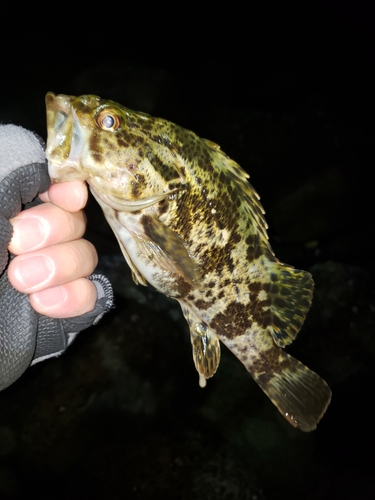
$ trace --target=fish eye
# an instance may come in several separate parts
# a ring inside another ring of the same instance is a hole
[[[102,111],[99,115],[97,119],[97,123],[102,129],[106,130],[113,131],[117,130],[120,126],[120,121],[117,115],[112,112],[106,111]]]

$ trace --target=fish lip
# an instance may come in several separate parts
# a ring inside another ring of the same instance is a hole
[[[89,176],[86,172],[77,170],[78,167],[77,164],[62,163],[58,163],[48,160],[48,172],[51,179],[51,183],[54,184],[71,181],[81,180],[86,182]]]
[[[68,114],[70,114],[69,113],[71,109],[71,96],[63,94],[57,94],[57,95],[52,92],[48,92],[45,97],[47,110],[51,110],[53,108],[56,112],[56,109],[58,109]]]
[[[49,174],[53,183],[69,181],[73,179],[86,180],[89,175],[83,171],[80,159],[84,152],[85,144],[85,131],[82,126],[72,103],[72,96],[61,94],[56,95],[52,92],[46,93],[47,123],[48,134],[45,154],[48,161]]]
[[[59,138],[59,132],[63,125],[66,125],[66,121],[72,114],[72,108],[69,96],[62,94],[56,95],[52,92],[48,92],[45,97],[46,105],[46,112],[48,137],[47,138],[46,153],[47,159],[49,154],[51,154],[56,142]],[[58,129],[56,127],[56,121],[57,113],[61,113],[66,115],[65,121],[61,123]]]
[[[61,153],[56,153],[56,149],[63,146],[67,139],[67,134],[69,123],[69,119],[72,115],[72,111],[69,97],[65,95],[56,95],[52,92],[48,92],[45,97],[46,105],[46,109],[47,129],[48,133],[45,154],[47,159],[55,165],[66,163],[66,158],[61,159]],[[58,113],[62,113],[66,118],[57,125]],[[70,152],[71,147],[69,147]]]
[[[176,189],[163,193],[158,193],[142,198],[136,199],[138,200],[127,199],[121,196],[121,192],[114,189],[110,182],[98,177],[91,177],[86,179],[91,191],[95,198],[99,198],[104,203],[113,209],[120,212],[135,212],[152,206],[179,190]]]

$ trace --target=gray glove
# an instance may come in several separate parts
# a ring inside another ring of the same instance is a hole
[[[94,310],[79,317],[67,319],[55,319],[39,314],[31,307],[28,295],[16,291],[9,283],[6,270],[9,258],[7,248],[12,236],[12,227],[8,220],[14,217],[23,209],[38,203],[37,195],[47,190],[50,182],[42,141],[30,131],[13,125],[0,125],[0,197],[1,201],[0,212],[0,391],[11,384],[31,365],[47,358],[61,354],[72,341],[78,332],[98,322],[105,312],[113,307],[113,296],[111,284],[104,276],[94,274],[89,277],[97,287],[98,297]]]

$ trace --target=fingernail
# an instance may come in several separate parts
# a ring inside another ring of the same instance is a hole
[[[30,251],[40,247],[44,243],[46,236],[46,229],[40,219],[35,217],[26,217],[18,218],[13,219],[12,223],[14,231],[12,240],[12,244],[17,247],[21,251]]]
[[[59,286],[51,288],[33,294],[34,299],[43,309],[47,309],[61,305],[65,300],[66,294],[63,288]]]
[[[51,260],[43,256],[35,256],[18,260],[15,272],[16,277],[21,284],[28,288],[32,288],[36,286],[44,283],[52,277],[54,270],[54,266]]]

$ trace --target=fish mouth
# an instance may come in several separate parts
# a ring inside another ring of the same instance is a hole
[[[88,131],[83,128],[77,116],[71,101],[72,97],[67,95],[60,94],[56,95],[52,92],[48,92],[46,96],[47,124],[48,135],[45,154],[48,161],[49,169],[49,174],[53,183],[69,181],[70,180],[86,180],[89,174],[82,169],[80,159],[83,153],[88,135]]]

